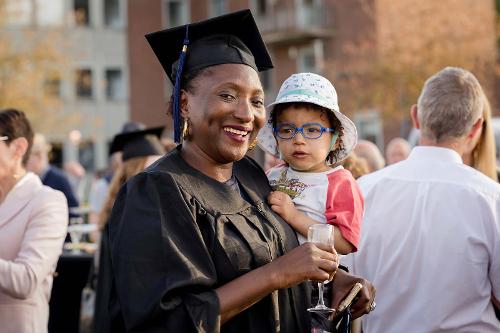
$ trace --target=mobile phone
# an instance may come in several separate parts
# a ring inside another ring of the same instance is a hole
[[[354,284],[347,296],[341,301],[337,310],[337,314],[343,311],[348,307],[351,305],[355,298],[361,290],[363,287],[361,283],[358,282]]]

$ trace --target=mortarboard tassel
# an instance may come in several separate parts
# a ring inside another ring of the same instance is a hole
[[[176,75],[174,88],[173,101],[173,111],[174,133],[174,140],[176,143],[180,143],[181,131],[180,101],[181,80],[188,44],[189,46],[189,36],[188,38],[189,25],[186,25],[186,33],[185,38],[183,42],[183,47],[180,54],[179,59]]]

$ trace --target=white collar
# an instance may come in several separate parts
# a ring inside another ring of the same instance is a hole
[[[434,161],[439,160],[439,161],[463,164],[461,156],[454,150],[447,148],[432,146],[418,146],[413,148],[407,160],[420,161]]]

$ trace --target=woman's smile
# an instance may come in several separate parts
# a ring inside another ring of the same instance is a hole
[[[245,142],[247,141],[249,136],[248,135],[252,130],[247,129],[241,126],[224,126],[223,129],[226,135],[230,137],[232,139],[239,142]]]

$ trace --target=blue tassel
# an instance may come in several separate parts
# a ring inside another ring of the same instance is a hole
[[[174,134],[174,141],[179,144],[181,140],[181,125],[180,104],[181,80],[188,44],[189,46],[189,40],[188,33],[189,25],[187,25],[185,38],[183,42],[183,47],[180,54],[179,59],[176,75],[174,88],[173,101],[173,112]]]

